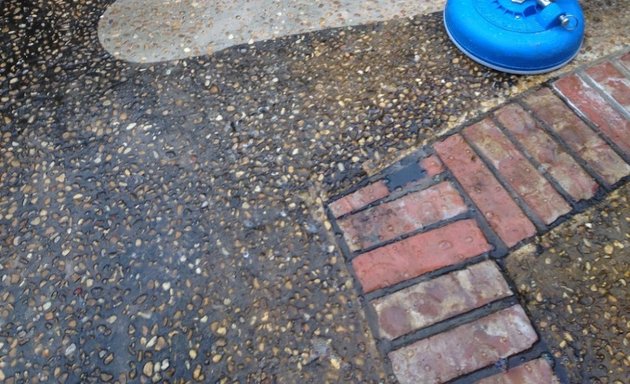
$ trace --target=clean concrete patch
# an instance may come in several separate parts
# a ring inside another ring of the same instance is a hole
[[[299,0],[292,1],[266,0],[117,0],[103,15],[99,23],[98,36],[105,49],[118,58],[133,62],[156,62],[209,54],[231,46],[324,29],[356,25],[434,12],[443,8],[445,0],[357,0],[321,1]]]

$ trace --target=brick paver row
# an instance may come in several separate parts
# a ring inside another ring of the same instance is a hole
[[[593,197],[599,186],[593,178],[556,142],[544,130],[537,121],[520,106],[516,104],[509,104],[496,113],[497,120],[513,135],[535,161],[539,163],[542,169],[550,174],[566,192],[576,201],[587,200]]]
[[[547,180],[539,173],[525,157],[488,118],[481,122],[466,128],[463,132],[465,136],[489,161],[502,178],[525,202],[546,225],[553,222],[560,216],[570,211],[570,207]]]
[[[534,226],[515,202],[464,140],[458,133],[441,142],[435,144],[435,149],[443,161],[466,191],[482,213],[493,229],[508,246],[512,246],[524,239],[533,236],[536,230]]]
[[[352,254],[348,256],[363,293],[369,295],[375,318],[375,331],[380,338],[389,342],[388,355],[394,372],[401,383],[442,383],[493,365],[498,361],[530,349],[538,338],[523,309],[514,303],[513,292],[503,274],[491,257],[501,257],[511,248],[553,225],[562,217],[572,212],[579,202],[592,200],[600,190],[608,190],[630,174],[630,121],[628,113],[630,81],[626,76],[630,63],[630,53],[562,77],[551,84],[499,108],[485,118],[437,142],[425,152],[436,153],[418,160],[424,174],[432,183],[413,183],[415,190],[390,192],[385,177],[332,203],[330,209]],[[489,375],[480,383],[556,383],[557,379],[549,362],[540,357],[498,374]]]
[[[630,136],[628,133],[630,130],[630,121],[625,119],[624,116],[605,100],[603,96],[578,76],[574,74],[560,79],[554,83],[554,87],[568,99],[569,103],[573,105],[606,135],[613,141],[623,150],[625,154],[630,155]]]
[[[591,67],[586,70],[586,74],[600,86],[617,102],[627,111],[630,112],[630,80],[625,77],[611,62],[605,62],[601,64]]]
[[[487,261],[471,266],[463,270],[455,271],[428,281],[423,282],[381,298],[373,300],[372,304],[377,314],[381,335],[388,339],[394,339],[414,331],[477,308],[501,298],[511,296],[512,292],[493,261]]]
[[[462,375],[476,370],[529,348],[537,341],[537,335],[532,327],[526,314],[520,306],[513,306],[472,322],[465,324],[453,329],[419,341],[389,353],[394,370],[401,384],[422,384],[442,383]]]
[[[555,376],[549,362],[542,358],[540,359],[533,360],[511,369],[506,372],[502,373],[480,380],[477,384],[556,384],[559,382]]]
[[[556,96],[548,88],[544,88],[524,98],[524,102],[532,109],[534,115],[538,117],[556,134],[582,159],[610,186],[630,173],[630,167],[605,141],[574,113]]]
[[[446,226],[416,235],[400,241],[360,255],[352,260],[353,267],[364,291],[369,292],[395,284],[450,265],[456,264],[488,251],[492,248],[475,221],[467,219],[455,222]]]
[[[467,208],[460,194],[455,190],[451,184],[445,182],[424,190],[412,193],[396,200],[382,204],[347,217],[338,221],[339,226],[343,232],[349,247],[353,251],[366,248],[422,228],[426,226],[455,216],[462,213],[466,212]]]

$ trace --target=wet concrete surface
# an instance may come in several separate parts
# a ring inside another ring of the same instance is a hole
[[[461,56],[446,40],[438,14],[361,27],[326,31],[227,49],[214,55],[152,65],[131,64],[115,60],[98,45],[97,22],[110,2],[9,0],[1,4],[0,112],[2,116],[0,150],[0,377],[7,382],[148,382],[160,379],[259,383],[388,382],[385,366],[374,347],[356,292],[322,211],[322,201],[461,121],[544,79],[511,77],[483,69]],[[591,2],[594,16],[627,8],[628,2]],[[614,46],[585,46],[606,50]]]
[[[630,291],[628,287],[630,276],[630,186],[626,185],[608,196],[604,201],[541,237],[537,243],[529,245],[507,258],[506,265],[537,326],[557,360],[565,367],[570,383],[622,384],[627,382],[630,365]]]

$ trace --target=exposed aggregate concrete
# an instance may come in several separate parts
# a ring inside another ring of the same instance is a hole
[[[382,358],[376,352],[351,280],[321,211],[322,200],[456,124],[545,78],[522,79],[482,69],[458,53],[447,41],[437,14],[356,28],[327,31],[228,49],[215,55],[151,65],[131,64],[116,60],[99,47],[96,26],[109,1],[8,1],[0,5],[0,268],[0,377],[6,382],[127,382],[176,381],[273,383],[372,382],[388,381]],[[628,2],[601,2],[604,13],[624,8]]]
[[[556,358],[566,368],[571,383],[611,383],[619,384],[627,382],[630,365],[630,292],[628,287],[630,276],[630,186],[626,185],[609,196],[601,203],[541,237],[537,245],[531,245],[508,257],[506,265],[538,326]]]

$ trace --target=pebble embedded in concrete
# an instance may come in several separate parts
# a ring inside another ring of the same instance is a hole
[[[4,382],[143,382],[178,379],[226,382],[388,382],[385,365],[375,348],[351,278],[330,234],[321,208],[325,199],[463,120],[540,81],[502,75],[477,66],[459,54],[443,34],[440,15],[435,14],[322,32],[225,49],[219,53],[155,64],[133,64],[114,58],[99,45],[97,25],[109,2],[81,1],[8,0],[1,3],[0,64],[0,332],[5,338],[0,340],[0,376]],[[604,5],[591,11],[611,31],[619,25],[604,16],[620,5]],[[585,49],[600,48],[590,39]]]

